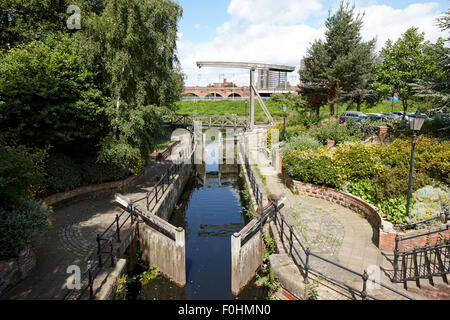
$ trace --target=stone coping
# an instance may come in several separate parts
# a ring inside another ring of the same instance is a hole
[[[334,189],[297,181],[292,179],[283,168],[282,173],[283,180],[293,193],[301,193],[312,197],[326,200],[350,209],[362,215],[371,225],[374,231],[373,238],[373,242],[381,250],[393,252],[395,248],[395,240],[397,235],[401,238],[422,234],[426,232],[430,232],[442,230],[444,226],[433,227],[426,230],[409,230],[405,232],[395,229],[393,224],[383,219],[376,207],[366,202],[360,198],[351,194],[339,191]],[[444,239],[450,238],[450,230],[426,236],[423,236],[399,242],[399,251],[411,250],[417,247],[422,247],[426,245],[433,245]]]

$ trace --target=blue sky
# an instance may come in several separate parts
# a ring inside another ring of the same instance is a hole
[[[242,71],[234,69],[219,69],[197,70],[194,61],[209,60],[250,61],[265,63],[275,63],[299,66],[301,58],[312,41],[323,36],[325,30],[324,23],[330,8],[333,12],[339,4],[339,0],[177,0],[183,8],[183,17],[179,24],[179,33],[178,50],[182,68],[186,75],[186,85],[204,85],[225,77],[241,85],[247,85],[248,77]],[[408,27],[417,26],[425,35],[427,40],[434,41],[440,36],[444,36],[434,25],[434,19],[450,6],[450,1],[446,0],[423,1],[405,0],[394,1],[374,0],[356,0],[350,2],[355,4],[358,11],[364,11],[366,15],[362,34],[365,39],[377,38],[377,49],[381,48],[387,39],[396,40]],[[291,82],[295,82],[298,77],[294,72],[290,77]]]

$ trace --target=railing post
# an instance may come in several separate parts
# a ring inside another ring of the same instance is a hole
[[[367,272],[365,269],[364,272],[362,276],[363,284],[363,289],[361,293],[362,299],[362,300],[366,300],[367,298],[367,281],[369,277]]]
[[[309,280],[308,281],[309,271],[309,262],[310,254],[311,252],[309,247],[307,247],[305,251],[306,256],[305,263],[305,268],[304,283],[307,284],[308,284]]]
[[[111,254],[110,252],[111,258],[111,267],[114,267],[114,260],[113,247],[113,243],[114,242],[110,241],[110,250]]]
[[[398,281],[398,266],[399,252],[398,247],[399,249],[399,244],[400,238],[398,234],[397,233],[395,240],[394,258],[394,282]]]
[[[283,242],[284,228],[284,219],[281,219],[281,233],[280,238],[281,242]]]
[[[133,214],[134,208],[133,201],[131,200],[129,204],[130,210],[130,214],[131,224],[134,224],[134,212]]]
[[[89,264],[88,269],[88,277],[89,293],[89,299],[92,300],[94,296],[93,291],[93,279],[92,274],[91,267]]]
[[[293,240],[293,229],[291,225],[290,227],[290,238],[289,243],[290,241],[290,246],[289,255],[292,256]]]
[[[101,239],[99,234],[98,233],[96,238],[97,244],[97,252],[99,263],[100,268],[102,266],[101,249]]]
[[[119,215],[116,214],[116,228],[117,238],[117,242],[121,243],[119,242],[121,242],[120,235],[120,228],[119,219]]]

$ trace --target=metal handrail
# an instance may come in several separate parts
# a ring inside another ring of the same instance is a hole
[[[366,270],[362,274],[321,256],[311,251],[309,247],[303,245],[297,236],[293,231],[293,227],[289,225],[280,211],[276,203],[273,203],[275,210],[275,214],[274,221],[279,231],[281,241],[284,243],[284,236],[289,240],[289,250],[288,255],[292,257],[295,263],[303,275],[303,279],[305,283],[308,283],[309,271],[324,278],[334,283],[345,287],[353,292],[357,293],[363,300],[370,298],[376,300],[378,300],[367,293],[367,281],[374,282],[386,289],[392,292],[410,300],[414,300],[413,298],[375,279],[370,279]],[[341,281],[310,266],[310,257],[314,257],[334,266],[351,273],[359,277],[363,280],[363,286],[362,290],[353,287],[346,284]],[[305,261],[301,256],[296,247],[295,243],[299,244],[301,249],[306,256]],[[284,232],[284,225],[286,225],[290,231],[289,236]],[[300,264],[294,259],[293,250],[300,261]]]

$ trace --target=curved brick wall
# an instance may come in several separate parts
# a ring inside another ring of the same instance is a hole
[[[304,194],[312,197],[326,200],[350,209],[362,215],[371,225],[374,231],[373,240],[380,250],[393,252],[395,248],[395,241],[397,234],[402,238],[411,236],[435,230],[440,230],[445,229],[445,226],[440,226],[430,230],[413,230],[405,232],[396,231],[390,222],[383,220],[376,207],[351,194],[338,191],[334,189],[323,187],[294,180],[283,170],[282,175],[285,182],[292,192]],[[400,242],[399,251],[405,251],[424,246],[435,244],[445,238],[450,239],[450,230],[433,234],[428,236],[424,236]]]

